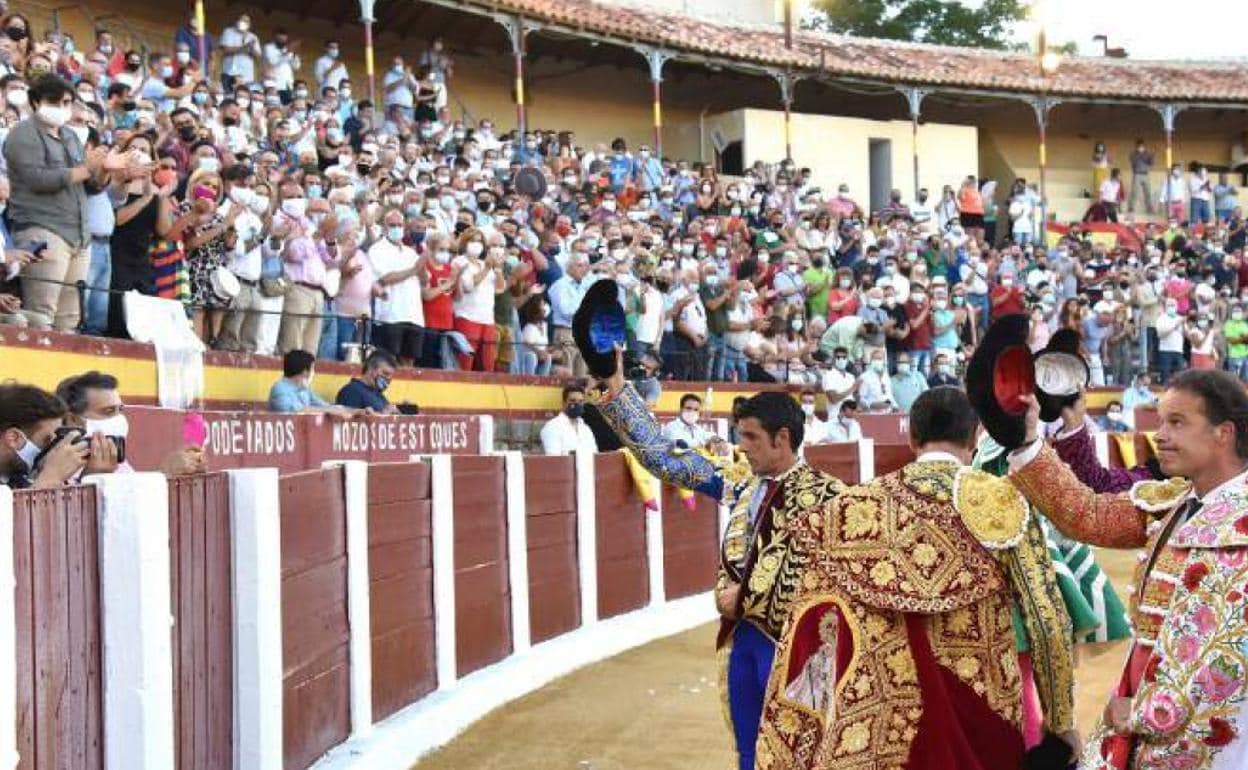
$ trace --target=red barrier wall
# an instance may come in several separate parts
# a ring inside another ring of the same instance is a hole
[[[457,672],[461,677],[506,657],[512,650],[511,638],[510,595],[503,456],[462,456],[452,460],[453,492]]]
[[[22,491],[15,494],[14,529],[16,640],[16,729],[19,770],[43,770],[50,767],[95,770],[103,767],[99,589],[96,488],[87,486],[45,491]]]
[[[876,443],[874,448],[875,474],[878,477],[894,472],[915,459],[915,454],[908,445],[883,445]]]
[[[650,601],[644,506],[635,491],[623,458],[618,452],[599,454],[595,456],[596,530],[598,585],[598,611],[600,618],[607,618],[643,607]]]
[[[575,460],[570,456],[527,456],[523,459],[525,471],[526,537],[528,560],[531,640],[534,644],[561,635],[581,625],[578,563]]]
[[[662,526],[664,577],[664,589],[667,601],[712,590],[716,581],[719,558],[719,541],[718,534],[719,506],[715,501],[702,494],[696,494],[692,497],[694,508],[690,511],[681,501],[676,487],[665,484],[663,488]]]
[[[368,476],[368,511],[373,717],[380,721],[436,689],[431,541],[430,469],[426,463],[371,464]]]
[[[284,767],[288,770],[304,770],[327,750],[348,738],[350,724],[345,511],[342,468],[335,468],[284,475],[280,481],[282,589],[282,634],[284,681],[283,706]]]
[[[228,478],[223,472],[200,476],[169,479],[169,515],[171,562],[171,593],[174,617],[172,646],[176,767],[182,770],[217,770],[233,763],[233,667],[230,508]]]
[[[806,460],[811,467],[831,474],[848,485],[858,484],[861,474],[858,444],[855,442],[817,445],[806,447],[804,451]]]
[[[203,411],[207,429],[207,462],[212,470],[252,467],[277,467],[283,474],[319,468],[324,461],[353,459],[371,462],[408,462],[413,454],[476,454],[480,452],[481,418],[474,416],[371,416],[342,421],[322,415],[314,415]],[[144,439],[126,444],[131,464],[138,470],[157,470],[168,453],[183,446],[184,411],[145,406],[128,406],[126,410],[133,434]]]

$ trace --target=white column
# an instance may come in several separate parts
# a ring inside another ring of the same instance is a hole
[[[663,533],[664,500],[662,482],[656,478],[652,477],[656,498],[657,508],[653,510],[646,510],[646,539],[649,579],[650,605],[661,605],[666,602]],[[681,515],[679,511],[672,515]]]
[[[870,438],[864,438],[857,441],[859,468],[859,483],[864,483],[871,480],[875,477],[874,448],[874,440]]]
[[[1109,442],[1110,438],[1107,433],[1098,431],[1092,434],[1093,441],[1096,457],[1102,466],[1108,468],[1110,464]]]
[[[505,473],[506,510],[508,530],[508,554],[513,644],[513,652],[520,652],[531,647],[530,605],[527,542],[527,521],[526,478],[522,452],[508,450],[504,453]]]
[[[13,520],[14,516],[13,493],[7,485],[0,485],[0,596],[8,598],[0,603],[0,684],[0,700],[0,769],[11,770],[16,766],[19,759],[16,741],[16,609],[14,600],[16,584],[13,556]]]
[[[166,770],[174,765],[174,743],[171,620],[170,550],[167,479],[159,473],[105,474],[88,478],[102,491],[98,513],[104,745],[104,770]]]
[[[495,445],[495,427],[493,415],[483,414],[477,417],[479,424],[479,431],[478,435],[480,454],[486,455],[494,453]]]
[[[577,522],[578,566],[580,577],[581,618],[582,626],[587,626],[598,621],[598,603],[597,599],[598,583],[597,563],[596,520],[595,453],[579,450],[575,454]]]
[[[228,470],[230,496],[234,674],[234,770],[281,770],[283,766],[283,677],[281,608],[280,509],[278,470],[272,468]]]
[[[431,525],[435,634],[435,654],[438,689],[445,690],[454,686],[457,678],[455,599],[454,531],[452,457],[448,455],[435,455],[430,458],[431,466]]]
[[[346,522],[348,616],[349,628],[349,692],[352,736],[359,737],[367,735],[372,729],[372,690],[371,627],[368,522],[368,464],[362,460],[343,461]]]

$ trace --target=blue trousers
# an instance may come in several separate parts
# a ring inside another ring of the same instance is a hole
[[[85,280],[87,288],[83,313],[83,327],[86,332],[93,334],[103,334],[107,326],[109,295],[108,291],[111,280],[111,251],[109,242],[91,240],[89,250],[90,259]]]
[[[739,622],[734,629],[732,646],[728,663],[728,698],[739,762],[739,770],[755,770],[755,748],[760,724],[764,698],[774,656],[774,642],[750,622]]]

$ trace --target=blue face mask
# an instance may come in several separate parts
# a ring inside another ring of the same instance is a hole
[[[323,189],[320,185],[308,185],[307,192],[308,199],[318,199],[322,197]]]
[[[389,240],[395,243],[399,243],[402,239],[404,230],[403,226],[391,226],[387,228],[387,236]]]
[[[584,403],[574,402],[568,404],[564,407],[564,411],[567,416],[572,419],[577,419],[583,416],[584,408]]]
[[[378,376],[375,380],[375,387],[380,392],[384,392],[388,387],[390,383],[390,379],[383,376]]]

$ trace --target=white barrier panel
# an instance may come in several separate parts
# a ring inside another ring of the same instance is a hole
[[[16,766],[19,759],[16,734],[16,607],[13,599],[16,588],[16,580],[13,557],[13,520],[14,516],[13,493],[7,485],[0,485],[0,595],[10,598],[0,604],[0,768],[10,770]]]
[[[273,610],[281,606],[280,516],[279,477],[276,468],[228,470],[232,540],[231,553],[233,600],[234,706],[234,770],[281,770],[283,766],[283,681],[281,613]]]
[[[349,630],[350,714],[352,735],[363,737],[372,730],[372,671],[371,648],[372,643],[370,597],[368,517],[368,465],[361,460],[343,462],[346,525],[348,622]]]
[[[531,647],[531,631],[527,531],[527,503],[525,491],[526,478],[522,452],[517,451],[504,452],[505,474],[506,514],[508,531],[508,552],[513,652],[521,652]]]
[[[98,516],[104,743],[104,770],[166,770],[174,766],[174,749],[170,563],[167,479],[158,473],[102,474],[87,478],[101,490]]]
[[[645,510],[646,522],[645,531],[648,563],[650,606],[662,605],[666,602],[663,533],[663,515],[677,515],[676,511],[664,512],[663,484],[652,476],[651,481],[653,487],[656,504],[656,510]]]
[[[454,686],[457,678],[457,659],[456,648],[453,483],[451,456],[435,455],[431,457],[431,527],[435,636],[435,655],[438,690],[445,690]]]
[[[578,563],[580,579],[581,621],[583,626],[591,625],[598,620],[598,581],[596,523],[595,453],[578,450],[575,455]]]

